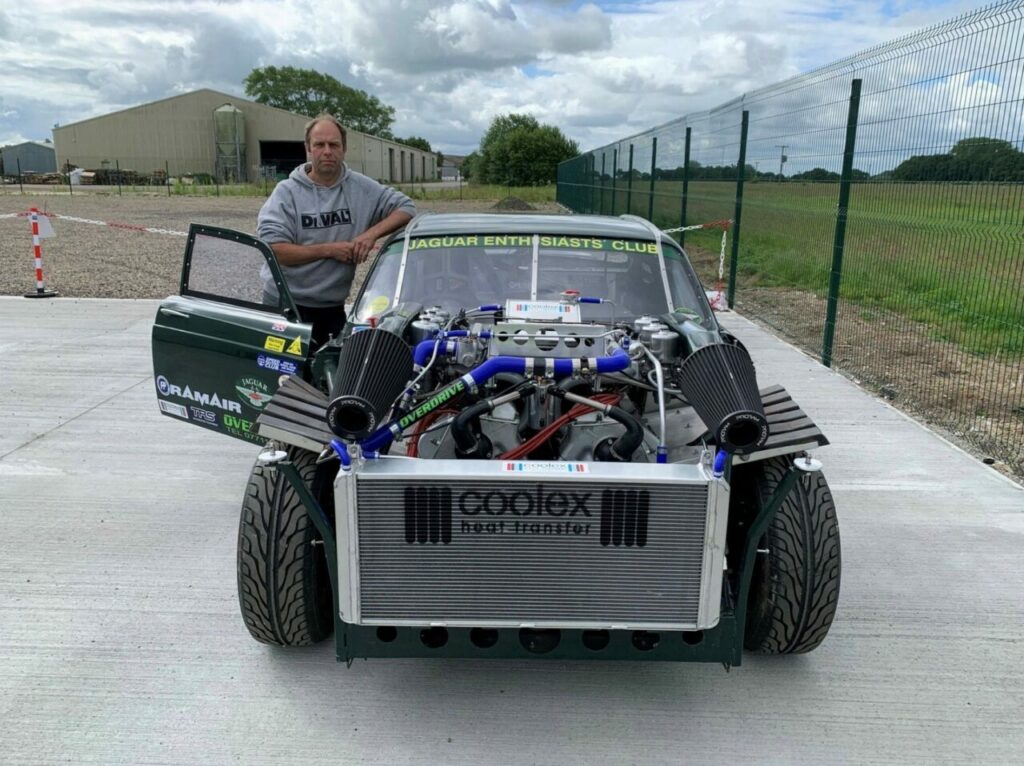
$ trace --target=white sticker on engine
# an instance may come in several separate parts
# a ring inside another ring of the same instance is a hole
[[[511,319],[525,319],[547,321],[560,321],[570,323],[577,323],[581,321],[579,304],[571,304],[558,301],[527,301],[507,300],[505,310],[505,317]]]
[[[584,474],[589,472],[589,467],[586,463],[546,462],[538,462],[504,461],[502,468],[502,472],[513,473],[542,473],[573,474]]]
[[[165,413],[185,419],[189,419],[189,416],[186,407],[162,399],[158,399],[159,408]]]

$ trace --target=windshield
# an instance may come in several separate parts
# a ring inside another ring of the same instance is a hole
[[[438,305],[452,313],[486,304],[504,305],[507,300],[558,300],[564,290],[577,290],[581,296],[603,299],[603,304],[581,304],[582,320],[602,323],[628,321],[643,315],[660,315],[675,308],[702,320],[711,320],[703,290],[682,254],[667,242],[664,247],[664,263],[672,302],[669,306],[656,243],[649,241],[542,235],[538,237],[537,268],[533,262],[533,235],[468,235],[458,236],[411,238],[404,272],[400,276],[403,240],[396,240],[379,257],[368,278],[355,312],[355,321],[363,323],[400,302],[416,302],[429,306]]]

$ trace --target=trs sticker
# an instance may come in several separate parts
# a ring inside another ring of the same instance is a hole
[[[161,411],[167,414],[188,420],[188,413],[185,407],[162,399],[158,399],[158,404]]]
[[[589,467],[584,463],[544,462],[513,462],[505,461],[502,466],[502,471],[508,473],[549,473],[572,474],[584,474],[589,472]]]
[[[190,406],[189,408],[193,419],[210,425],[217,425],[217,416],[215,412],[207,410],[194,406]]]
[[[192,389],[186,385],[184,389],[169,382],[165,376],[161,375],[156,378],[156,385],[161,395],[179,397],[191,400],[206,407],[212,407],[230,412],[241,413],[241,405],[235,401],[220,397],[215,393],[211,395]]]
[[[297,336],[287,348],[285,352],[296,355],[302,356],[303,354],[301,338]]]
[[[265,340],[264,347],[266,349],[275,352],[280,353],[284,351],[286,340],[283,338],[272,336],[267,336]]]
[[[280,359],[264,354],[260,354],[257,358],[257,363],[259,367],[288,375],[293,375],[298,373],[298,365],[294,362],[288,360]]]
[[[272,395],[268,386],[259,379],[258,378],[244,378],[236,382],[235,388],[242,396],[249,405],[256,409],[263,409],[270,400]]]

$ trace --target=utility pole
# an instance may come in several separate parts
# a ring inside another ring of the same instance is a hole
[[[788,159],[785,153],[785,149],[786,149],[788,145],[776,145],[776,148],[780,148],[780,161],[779,170],[780,182],[783,175],[783,165]]]

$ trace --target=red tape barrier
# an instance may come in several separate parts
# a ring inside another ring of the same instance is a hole
[[[98,225],[112,228],[141,233],[159,234],[173,236],[188,236],[187,232],[166,229],[154,227],[146,227],[138,225],[114,221],[103,221],[70,216],[49,212],[39,212],[38,215],[43,215],[53,219],[59,219],[92,225]],[[9,218],[28,217],[32,215],[31,211],[16,213],[0,214],[0,219]]]

